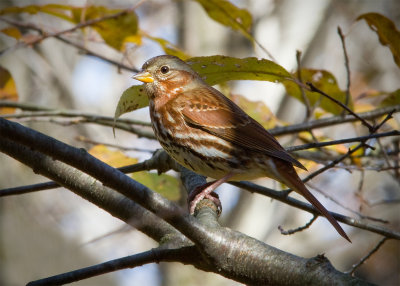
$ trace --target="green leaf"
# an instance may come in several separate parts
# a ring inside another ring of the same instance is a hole
[[[302,78],[304,82],[310,82],[316,87],[344,104],[346,100],[346,93],[338,88],[337,82],[335,78],[330,72],[322,70],[306,69],[302,69],[301,72]],[[316,106],[320,107],[326,111],[336,115],[340,115],[343,110],[340,106],[330,100],[322,95],[315,92],[311,92],[304,89],[305,95],[308,99],[311,106]],[[300,87],[296,83],[292,81],[284,81],[283,83],[285,87],[288,94],[294,97],[304,103]],[[353,104],[350,97],[348,107],[352,108]]]
[[[258,59],[254,57],[246,58],[242,59],[224,56],[211,56],[207,57],[197,57],[187,60],[187,62],[195,71],[199,73],[208,84],[213,85],[232,80],[255,80],[275,82],[280,82],[292,78],[292,75],[281,66],[271,61],[264,59]]]
[[[175,177],[165,174],[158,175],[154,173],[150,173],[145,171],[141,172],[138,172],[131,175],[132,178],[137,181],[151,189],[162,195],[166,198],[170,200],[177,201],[181,198],[180,190],[180,186],[179,182]]]
[[[118,50],[122,50],[126,38],[137,34],[138,30],[138,20],[136,15],[132,10],[128,13],[125,13],[115,18],[107,19],[90,26],[97,31],[108,45]],[[121,9],[109,9],[103,6],[89,6],[84,8],[80,8],[72,7],[71,11],[75,22],[85,21],[97,19],[123,12]]]
[[[292,77],[290,73],[280,66],[271,61],[263,59],[259,60],[256,58],[247,58],[243,59],[221,56],[211,56],[209,57],[198,57],[189,59],[187,62],[195,71],[199,73],[208,84],[213,85],[223,83],[230,80],[257,80],[277,82],[282,82]],[[143,85],[139,86],[133,86],[124,91],[120,99],[116,109],[114,118],[116,119],[123,114],[146,106],[148,105],[148,98],[145,92]]]
[[[72,19],[70,15],[70,12],[71,6],[56,4],[49,4],[47,5],[30,5],[22,7],[16,7],[18,6],[3,8],[5,9],[0,10],[0,15],[7,14],[23,13],[36,14],[40,12],[46,13],[51,15],[56,16],[65,20],[71,21]]]
[[[18,94],[15,82],[12,76],[9,71],[4,68],[0,66],[0,100],[14,101],[18,101]],[[0,108],[0,114],[10,114],[15,112],[15,108],[11,108],[5,107],[4,108]]]
[[[94,146],[89,150],[88,151],[91,155],[113,167],[117,168],[133,164],[135,164],[139,161],[135,158],[129,157],[119,150],[112,150],[107,147],[107,146],[100,144]]]
[[[398,105],[400,104],[400,89],[399,89],[395,91],[388,94],[388,95],[380,104],[381,107],[384,107]]]
[[[114,117],[114,121],[120,116],[125,113],[138,109],[148,106],[149,102],[148,97],[145,91],[144,85],[134,85],[125,90],[121,96],[118,103],[116,108]]]
[[[104,6],[96,6],[78,7],[55,4],[41,5],[31,5],[23,7],[12,7],[6,8],[0,11],[0,15],[12,13],[26,13],[35,14],[40,12],[52,15],[76,24],[91,20],[98,19],[119,13],[123,14],[117,17],[103,20],[92,25],[90,27],[97,31],[108,45],[119,51],[123,49],[125,42],[132,41],[132,36],[138,34],[138,20],[136,15],[133,11],[122,13],[124,10],[120,9],[110,9]]]
[[[359,20],[365,20],[372,30],[376,32],[382,45],[388,46],[392,52],[395,63],[400,67],[400,32],[396,28],[395,24],[391,20],[380,14],[376,13],[366,13],[368,14],[363,14],[356,19]]]
[[[223,25],[230,27],[235,30],[239,31],[247,37],[253,40],[253,38],[250,33],[252,24],[252,17],[250,13],[245,9],[240,9],[235,6],[228,1],[224,0],[194,0],[201,5],[209,16],[209,17]]]

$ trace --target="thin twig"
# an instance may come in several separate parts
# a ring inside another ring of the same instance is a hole
[[[345,37],[340,27],[338,27],[338,33],[340,37],[342,45],[344,55],[346,72],[347,79],[346,86],[346,95],[345,104],[347,107],[350,101],[350,95],[351,77],[349,64],[349,60],[346,47],[345,41]]]
[[[310,119],[312,112],[310,102],[304,91],[303,85],[299,85],[300,90],[303,101],[305,103],[306,111],[306,116],[304,122],[306,122]],[[302,55],[301,51],[297,50],[296,52],[297,70],[297,76],[300,83],[303,83],[301,71],[301,55]]]
[[[329,164],[311,174],[304,179],[303,182],[306,182],[310,180],[325,171],[331,168],[348,157],[359,149],[363,147],[365,147],[372,148],[372,147],[366,144],[367,138],[366,140],[362,140],[361,143],[352,149],[349,149],[347,153],[339,157],[334,160]],[[381,123],[372,127],[371,125],[370,134],[374,133],[381,127],[391,118],[394,112],[392,109],[386,116],[381,122]]]
[[[385,200],[380,200],[372,202],[366,201],[366,203],[369,207],[373,207],[384,204],[400,204],[400,199],[383,199]]]
[[[274,190],[249,182],[242,181],[240,182],[229,182],[230,184],[248,191],[266,196],[272,198],[313,214],[319,216],[320,214],[311,204],[307,203],[297,200],[292,197],[288,196],[288,191],[278,191]],[[368,223],[359,219],[350,217],[333,212],[330,211],[330,214],[337,220],[348,225],[368,231],[380,234],[389,238],[400,240],[400,232],[393,230],[380,226],[373,224]]]
[[[26,113],[10,114],[1,114],[0,117],[11,119],[12,118],[37,117],[57,116],[64,117],[80,117],[89,118],[95,120],[114,121],[114,118],[109,116],[104,116],[96,114],[87,113],[75,110],[59,110],[52,108],[25,103],[9,101],[0,101],[0,107],[7,107],[16,108],[27,111],[35,111],[31,113],[25,112]],[[118,118],[116,122],[137,125],[147,126],[151,127],[151,123],[143,121],[130,119],[124,119]]]
[[[68,117],[66,118],[76,117],[83,118],[92,122],[99,120],[113,122],[114,118],[107,116],[97,115],[78,111],[70,110],[54,110],[48,109],[48,111],[26,112],[19,113],[15,114],[4,114],[0,115],[0,117],[8,119],[30,118],[35,117],[35,118],[40,117]],[[150,127],[152,123],[143,121],[128,119],[117,119],[117,122],[135,125]],[[0,101],[0,108],[3,104]],[[16,103],[14,107],[19,107]]]
[[[337,200],[327,194],[319,188],[312,184],[308,183],[307,185],[321,194],[325,197],[344,209],[356,215],[360,218],[363,219],[367,219],[373,221],[387,224],[390,221],[382,219],[364,215],[362,213],[355,211],[352,209],[348,207],[347,207]]]
[[[386,132],[356,137],[343,139],[335,140],[324,142],[309,143],[301,145],[284,148],[290,152],[309,149],[314,148],[319,148],[329,146],[342,144],[365,141],[369,139],[393,136],[398,136],[400,135],[400,131],[396,130]]]
[[[117,61],[107,58],[100,54],[90,50],[85,47],[66,38],[61,36],[56,36],[55,38],[82,51],[87,55],[93,56],[114,65],[119,69],[123,69],[132,72],[136,73],[140,71],[136,68],[132,68],[134,67],[127,66]]]
[[[359,211],[361,212],[363,207],[363,203],[365,203],[365,201],[362,195],[363,188],[365,176],[365,170],[361,170],[360,178],[357,190],[355,194],[355,196],[359,198],[361,201],[361,203],[359,207]]]
[[[379,249],[388,239],[389,238],[385,237],[384,238],[380,240],[378,244],[365,256],[361,259],[358,263],[354,264],[350,270],[345,272],[346,274],[350,274],[353,275],[356,270],[367,260],[375,253],[379,250]]]
[[[310,82],[305,83],[310,87],[311,91],[316,92],[326,97],[337,104],[338,105],[362,122],[362,124],[366,126],[369,130],[370,132],[373,128],[373,126],[354,112],[348,107],[336,99],[327,94],[318,88]]]
[[[309,222],[308,222],[303,226],[293,229],[287,230],[287,231],[282,228],[283,227],[279,225],[278,228],[280,230],[281,234],[285,235],[289,235],[293,234],[297,232],[299,232],[306,229],[310,227],[314,221],[319,217],[315,215],[314,215],[313,216]]]
[[[115,148],[122,150],[129,151],[135,151],[140,152],[153,153],[154,151],[155,150],[137,148],[131,147],[127,147],[114,144],[107,143],[101,142],[87,138],[83,136],[78,136],[74,138],[78,141],[88,143],[94,145],[102,145]]]
[[[317,176],[329,169],[330,169],[339,163],[347,158],[352,154],[362,147],[366,146],[362,143],[361,143],[352,149],[349,149],[347,153],[342,155],[323,167],[312,173],[305,178],[304,177],[303,182],[307,182]]]
[[[157,263],[164,260],[168,257],[170,257],[172,253],[178,253],[183,251],[180,249],[168,249],[160,247],[155,249],[149,250],[141,253],[120,258],[83,268],[60,274],[31,282],[26,285],[28,286],[51,285],[62,285],[101,275],[123,269],[136,267],[151,263]]]
[[[275,136],[289,134],[304,131],[308,131],[309,129],[322,128],[345,123],[358,121],[359,119],[351,115],[347,115],[343,117],[341,116],[335,116],[327,118],[315,120],[309,122],[291,125],[289,126],[276,127],[268,131]],[[357,116],[363,120],[369,120],[377,118],[390,112],[400,112],[400,104],[396,105],[382,108],[367,112],[359,113]]]
[[[176,162],[171,159],[165,152],[159,149],[153,153],[152,157],[142,162],[118,168],[117,169],[125,174],[138,172],[143,171],[158,170],[159,173],[164,172],[171,169],[178,170]],[[60,185],[52,180],[47,182],[41,183],[22,186],[4,189],[0,190],[0,197],[6,196],[17,195],[39,191],[52,189],[60,187]]]

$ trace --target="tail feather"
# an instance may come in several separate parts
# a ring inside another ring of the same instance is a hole
[[[327,219],[341,236],[350,242],[351,241],[345,232],[334,217],[328,211],[315,197],[306,187],[297,174],[293,166],[286,162],[280,161],[282,162],[274,162],[280,165],[277,169],[281,171],[279,173],[281,176],[280,181],[292,189],[306,198],[321,214],[327,218]]]

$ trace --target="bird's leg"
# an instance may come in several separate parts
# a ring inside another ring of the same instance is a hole
[[[214,202],[217,206],[219,210],[223,210],[222,209],[221,203],[217,194],[213,193],[214,190],[222,184],[226,182],[234,175],[232,171],[222,178],[212,182],[210,182],[197,188],[193,191],[190,194],[188,198],[189,208],[190,214],[194,214],[195,209],[197,204],[203,199],[206,198]]]

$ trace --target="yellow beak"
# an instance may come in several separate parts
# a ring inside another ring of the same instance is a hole
[[[142,71],[133,76],[132,78],[145,83],[150,83],[154,81],[154,79],[152,75],[148,72],[146,71]]]

